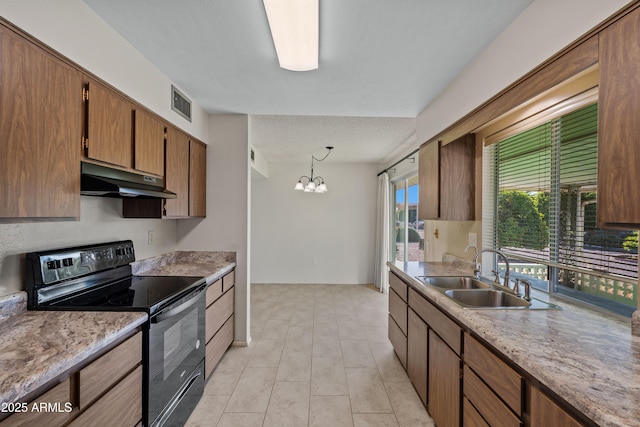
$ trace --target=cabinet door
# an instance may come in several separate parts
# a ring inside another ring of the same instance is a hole
[[[82,111],[81,74],[4,27],[0,27],[0,218],[80,218],[80,152],[78,148],[82,134]]]
[[[440,218],[447,220],[474,220],[475,214],[475,134],[468,134],[440,148]]]
[[[430,330],[429,335],[428,352],[429,356],[428,365],[429,372],[428,391],[428,409],[437,427],[460,427],[461,402],[460,385],[460,359],[437,334]]]
[[[177,199],[167,199],[165,203],[165,210],[164,215],[168,217],[187,217],[189,214],[189,140],[187,136],[181,132],[171,127],[167,127],[166,154],[166,171],[165,184],[167,189],[177,194]]]
[[[139,171],[160,176],[165,176],[165,166],[164,162],[165,150],[164,146],[165,136],[165,128],[164,123],[142,109],[135,109],[134,144],[134,168]]]
[[[194,217],[206,217],[206,145],[197,141],[190,140],[190,149],[189,202],[189,216]]]
[[[640,96],[640,39],[640,9],[636,9],[601,32],[599,39],[599,64],[600,72],[599,101],[598,160],[598,190],[597,219],[600,227],[613,226],[629,228],[637,228],[640,223],[640,162]]]
[[[578,427],[582,425],[556,404],[548,397],[538,389],[531,387],[530,392],[531,399],[530,404],[531,411],[530,418],[530,427]]]
[[[407,354],[407,373],[423,403],[426,405],[427,399],[427,380],[428,376],[427,369],[428,343],[428,328],[426,324],[413,310],[409,309],[408,314]]]
[[[85,151],[86,157],[92,159],[109,163],[126,168],[131,168],[133,155],[132,144],[132,107],[131,103],[119,95],[94,82],[89,82],[86,87],[88,88],[86,135],[87,140]]]
[[[440,151],[440,141],[429,143],[429,144],[420,148],[419,155],[419,206],[418,213],[421,219],[440,219],[440,171],[439,167]]]

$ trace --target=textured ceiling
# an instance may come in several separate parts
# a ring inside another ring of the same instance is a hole
[[[361,117],[361,125],[350,119],[348,123],[364,131],[375,128],[369,117],[402,118],[397,121],[385,120],[382,127],[395,128],[393,145],[404,137],[407,117],[414,118],[445,89],[465,66],[529,4],[532,0],[320,0],[320,48],[319,69],[307,72],[293,72],[279,68],[262,0],[84,0],[91,8],[135,47],[192,99],[210,113],[237,113],[262,116],[253,121],[261,126],[251,132],[253,144],[270,160],[282,157],[286,152],[315,134],[317,122],[311,118],[290,121],[276,116],[306,116]],[[371,161],[374,152],[379,161],[394,148],[388,144],[376,146],[380,139],[357,133],[350,126],[336,125],[332,134],[334,141],[325,143],[340,148],[340,143],[351,142],[342,151],[351,158],[351,151],[360,151],[363,161]],[[293,124],[311,126],[306,132],[296,128],[295,138],[280,126]],[[280,133],[280,138],[270,138],[269,148],[262,138],[265,134]],[[315,146],[306,143],[306,150]],[[336,158],[343,160],[336,149]]]

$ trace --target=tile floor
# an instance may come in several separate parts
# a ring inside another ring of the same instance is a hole
[[[331,426],[433,426],[433,422],[424,408],[397,358],[387,337],[387,296],[368,286],[346,285],[253,285],[251,289],[251,328],[252,342],[249,347],[230,347],[206,385],[204,395],[187,423],[189,427],[220,426]]]

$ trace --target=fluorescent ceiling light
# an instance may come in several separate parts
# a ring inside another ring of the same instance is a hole
[[[319,21],[319,0],[263,0],[280,67],[292,71],[306,71],[318,69]]]

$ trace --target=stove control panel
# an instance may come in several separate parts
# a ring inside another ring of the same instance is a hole
[[[43,284],[49,284],[63,280],[79,277],[90,273],[94,273],[126,265],[136,260],[132,241],[119,241],[116,242],[78,247],[35,253],[27,254],[27,259],[33,264],[38,264]]]

